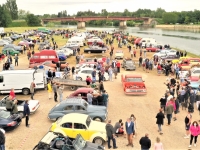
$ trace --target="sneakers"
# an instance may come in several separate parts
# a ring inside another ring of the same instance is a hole
[[[193,146],[189,145],[188,148],[191,148]]]
[[[186,136],[183,138],[188,139],[189,139],[189,136]]]

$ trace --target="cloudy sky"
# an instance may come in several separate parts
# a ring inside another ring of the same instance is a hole
[[[45,14],[56,14],[60,11],[65,10],[67,10],[68,14],[73,15],[71,14],[76,14],[77,11],[82,11],[89,10],[89,9],[93,11],[99,12],[103,9],[105,9],[108,11],[118,11],[123,12],[125,8],[126,9],[130,11],[135,11],[140,8],[142,9],[146,8],[149,9],[156,10],[156,8],[160,7],[166,10],[167,11],[187,11],[197,9],[199,9],[200,4],[200,0],[16,0],[19,9],[28,10],[32,13],[40,15]],[[0,4],[4,3],[7,1],[5,0],[0,0]]]

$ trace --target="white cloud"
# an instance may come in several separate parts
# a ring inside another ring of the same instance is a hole
[[[76,14],[77,11],[82,11],[89,10],[97,12],[101,12],[101,9],[105,9],[108,11],[119,11],[121,12],[125,10],[123,9],[127,9],[130,11],[135,11],[140,8],[143,9],[149,9],[156,10],[159,6],[167,11],[187,11],[197,9],[199,9],[200,4],[200,0],[138,0],[114,0],[116,1],[110,0],[32,0],[34,1],[26,0],[17,0],[17,4],[19,9],[29,10],[31,12],[35,14],[56,14],[60,11],[65,10],[70,14]],[[0,0],[0,4],[6,2],[6,0]]]

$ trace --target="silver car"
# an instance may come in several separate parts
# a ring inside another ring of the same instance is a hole
[[[9,44],[9,42],[4,40],[0,40],[0,46],[4,46]]]
[[[67,100],[62,101],[52,108],[48,115],[48,117],[49,119],[54,121],[63,116],[70,113],[77,113],[86,114],[90,116],[93,120],[97,120],[102,122],[106,120],[107,116],[107,108],[105,106],[89,105],[84,99],[77,97],[73,97],[71,98],[67,98]]]

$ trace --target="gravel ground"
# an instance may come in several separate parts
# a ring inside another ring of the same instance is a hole
[[[132,114],[136,115],[137,121],[137,135],[134,139],[134,148],[126,147],[127,141],[124,137],[117,137],[117,143],[118,149],[122,150],[135,149],[140,149],[139,140],[145,133],[149,133],[149,136],[152,142],[152,150],[157,136],[161,138],[161,142],[163,143],[165,150],[182,150],[187,149],[189,143],[189,139],[184,139],[185,130],[184,123],[184,118],[188,112],[185,110],[180,110],[180,112],[177,116],[178,120],[172,122],[171,126],[166,126],[167,121],[165,118],[165,124],[163,127],[163,135],[159,135],[157,131],[156,119],[155,117],[159,109],[159,101],[160,97],[165,93],[166,87],[163,83],[167,77],[163,76],[157,76],[154,70],[149,73],[145,73],[140,67],[135,71],[124,71],[122,68],[120,74],[118,74],[118,78],[112,82],[108,81],[104,83],[105,88],[109,94],[108,115],[108,119],[111,119],[113,125],[120,119],[122,119],[124,123],[128,117]],[[40,107],[36,113],[30,116],[30,128],[26,128],[24,119],[19,127],[15,130],[11,132],[6,133],[6,149],[11,150],[31,150],[35,146],[48,130],[50,127],[52,122],[48,120],[47,115],[50,110],[56,103],[52,100],[48,100],[48,94],[46,90],[36,92],[34,98],[40,100]],[[121,78],[121,74],[141,74],[144,80],[148,91],[147,95],[143,96],[129,96],[124,94],[122,89]],[[19,63],[20,67],[16,67],[15,69],[27,69],[28,59],[24,56],[20,56]],[[199,114],[196,108],[192,120],[199,120]],[[24,96],[17,93],[17,99],[30,99],[30,96]],[[71,92],[67,87],[64,91],[64,97],[68,96]],[[196,149],[200,149],[200,145],[198,141]],[[0,98],[4,97],[1,94]],[[107,144],[106,147],[107,150]]]

